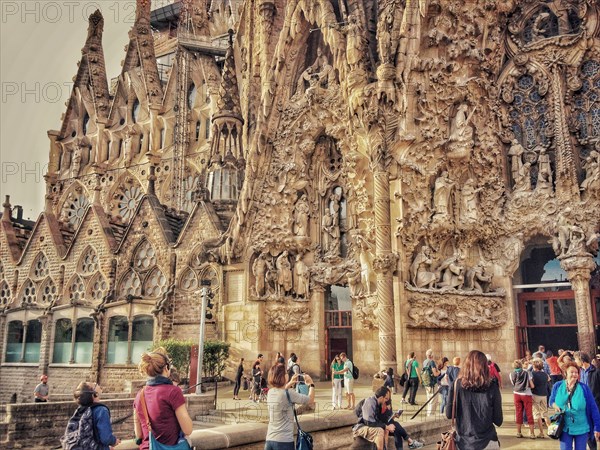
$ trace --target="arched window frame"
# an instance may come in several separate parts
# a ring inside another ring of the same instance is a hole
[[[42,330],[42,323],[36,318],[27,320],[21,319],[8,320],[4,362],[8,363],[29,364],[39,364]]]
[[[93,350],[94,328],[94,320],[88,317],[83,317],[76,319],[74,328],[71,318],[60,318],[55,322],[54,331],[54,340],[52,360],[52,364],[77,364],[89,366],[92,362]]]

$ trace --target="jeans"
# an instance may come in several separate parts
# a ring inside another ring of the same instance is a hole
[[[420,378],[417,377],[413,378],[409,378],[405,384],[402,398],[405,399],[407,394],[410,389],[409,402],[409,403],[414,404],[419,384],[419,379]]]
[[[447,406],[447,401],[449,390],[449,386],[440,386],[441,404],[440,409],[440,413],[443,414],[445,410],[446,404]]]
[[[332,394],[332,403],[333,407],[337,408],[341,408],[342,406],[342,379],[335,379],[335,377],[333,381]]]
[[[266,441],[265,444],[264,450],[295,450],[295,443],[293,442],[286,442],[270,441]]]
[[[395,426],[394,434],[393,432],[395,446],[396,450],[403,450],[403,442],[404,440],[408,441],[409,437],[405,429],[396,421],[392,421],[388,423]]]
[[[236,378],[233,392],[233,396],[236,397],[238,396],[241,385],[241,378]]]
[[[580,435],[572,436],[564,430],[560,438],[560,450],[586,450],[586,446],[588,438],[588,434],[587,433]]]

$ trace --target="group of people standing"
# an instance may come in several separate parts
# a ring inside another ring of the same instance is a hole
[[[513,388],[517,427],[517,437],[523,437],[522,426],[526,418],[530,432],[529,437],[535,438],[535,424],[539,429],[538,438],[544,438],[544,424],[547,428],[551,424],[548,411],[549,407],[558,413],[564,413],[564,427],[560,439],[560,450],[585,450],[587,445],[592,450],[597,449],[597,442],[600,438],[600,360],[597,356],[593,358],[585,352],[571,351],[559,349],[557,357],[550,351],[546,352],[542,345],[536,353],[526,352],[525,358],[513,361],[513,371],[509,374]]]

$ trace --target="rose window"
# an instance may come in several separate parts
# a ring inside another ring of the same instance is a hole
[[[36,302],[36,290],[35,286],[30,279],[25,283],[22,294],[21,303],[23,305],[32,304]]]
[[[57,290],[56,286],[52,280],[49,280],[45,285],[42,290],[42,303],[48,305],[55,303],[57,296]]]
[[[83,219],[86,210],[89,205],[89,200],[82,193],[73,199],[68,205],[66,210],[67,222],[75,228],[79,226],[79,225]]]
[[[151,297],[157,297],[161,295],[166,291],[167,287],[167,281],[164,275],[159,269],[155,269],[147,278],[145,282],[144,288],[144,292],[146,296]]]
[[[99,262],[98,257],[96,253],[93,249],[89,249],[85,254],[82,261],[81,271],[85,274],[90,274],[98,271],[99,267]]]
[[[49,275],[49,264],[48,260],[44,254],[42,253],[36,260],[34,264],[34,270],[33,270],[35,278],[43,278]]]
[[[123,298],[130,295],[135,296],[141,296],[141,284],[140,280],[138,276],[135,272],[131,271],[123,278],[119,291],[119,297]]]
[[[118,202],[118,214],[122,217],[124,221],[128,221],[132,219],[134,213],[143,195],[142,189],[138,186],[130,186],[123,191]]]
[[[93,282],[91,288],[91,296],[92,300],[97,301],[102,301],[106,294],[108,290],[108,283],[104,277],[100,274]]]
[[[197,289],[198,285],[198,279],[194,271],[188,269],[184,274],[181,279],[181,288],[184,290],[193,290]]]
[[[85,286],[80,277],[76,277],[72,283],[70,287],[70,299],[72,303],[74,303],[83,300],[85,295]]]
[[[0,285],[0,306],[6,306],[9,304],[11,295],[10,289],[8,285],[4,280]]]
[[[148,241],[144,241],[138,248],[134,259],[135,263],[135,268],[140,271],[145,271],[156,265],[156,256],[155,251],[151,245]]]

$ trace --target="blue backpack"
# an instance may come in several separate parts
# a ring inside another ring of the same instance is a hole
[[[91,406],[80,406],[69,420],[64,434],[61,439],[62,450],[95,450],[103,448],[98,440],[93,415],[93,408],[101,406],[108,409],[106,406],[99,403],[96,403]]]

